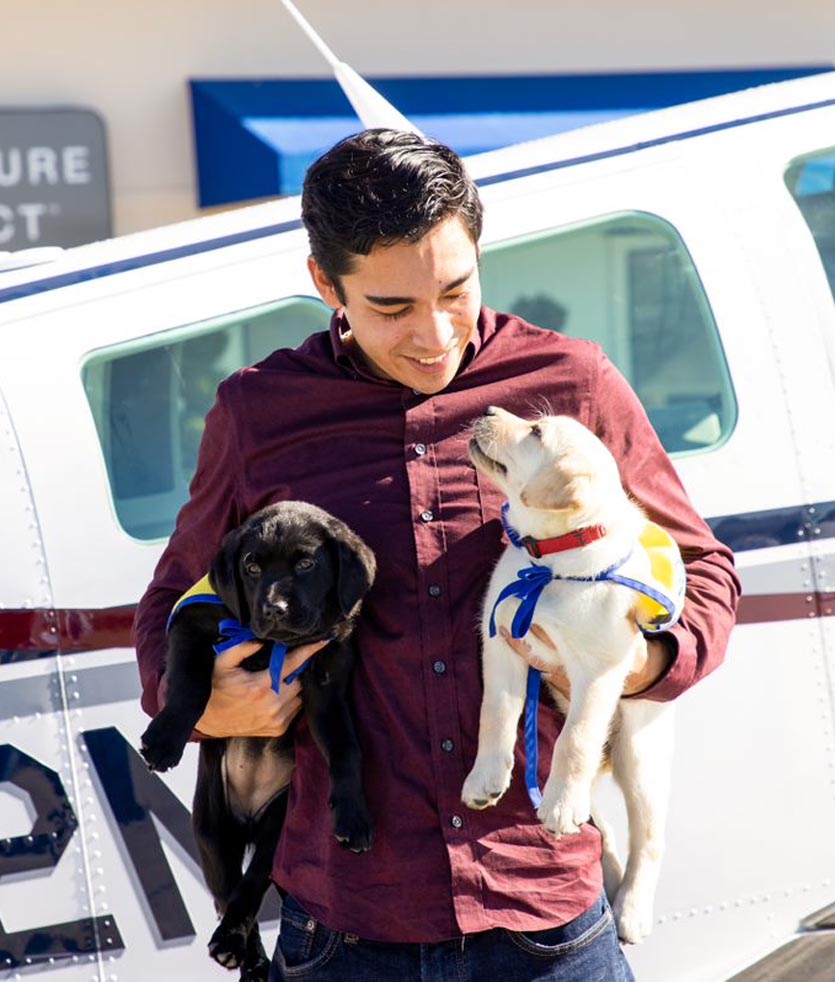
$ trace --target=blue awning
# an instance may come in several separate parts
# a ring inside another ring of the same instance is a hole
[[[771,82],[829,70],[822,66],[793,69],[600,75],[370,79],[371,84],[424,132],[468,155],[639,112]],[[314,159],[340,139],[363,128],[335,80],[191,80],[191,90],[200,206],[206,207],[300,192],[305,170]]]
[[[410,119],[420,131],[453,147],[462,155],[474,154],[510,144],[534,139],[642,110],[595,112],[497,113],[412,115]],[[241,125],[274,151],[280,193],[291,194],[300,192],[306,168],[321,152],[359,129],[357,118],[345,116],[320,117],[252,117],[241,120]]]

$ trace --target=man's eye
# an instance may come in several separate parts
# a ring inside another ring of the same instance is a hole
[[[316,562],[312,558],[306,557],[297,561],[295,565],[295,570],[298,572],[307,572],[315,568]]]
[[[247,574],[253,576],[258,576],[262,571],[260,564],[255,559],[252,555],[247,555],[244,559],[243,565]]]
[[[409,311],[408,307],[398,311],[392,312],[379,312],[383,319],[390,321],[395,321],[407,315]]]

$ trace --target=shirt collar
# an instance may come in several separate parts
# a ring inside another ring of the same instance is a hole
[[[399,383],[380,378],[371,371],[365,361],[359,348],[353,340],[347,319],[343,312],[337,311],[332,316],[329,330],[334,359],[339,366],[356,376],[385,385],[398,385]],[[484,341],[495,330],[495,313],[487,308],[481,307],[476,331],[466,350],[456,379],[465,373],[481,348]]]

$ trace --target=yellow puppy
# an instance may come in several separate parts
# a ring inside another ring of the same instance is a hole
[[[538,664],[561,665],[570,680],[571,704],[554,688],[555,701],[567,715],[536,814],[554,835],[576,834],[592,814],[592,786],[598,775],[607,741],[613,775],[624,794],[629,822],[629,855],[623,874],[607,826],[594,816],[604,838],[604,872],[621,939],[635,944],[651,931],[653,902],[661,861],[672,752],[672,712],[669,705],[640,699],[620,700],[625,678],[646,652],[645,633],[669,626],[679,617],[684,597],[684,572],[676,546],[666,532],[651,523],[623,489],[616,463],[607,448],[583,425],[569,417],[542,417],[531,423],[493,406],[476,422],[469,452],[477,468],[508,496],[504,522],[511,542],[495,568],[486,596],[482,621],[484,686],[477,759],[463,786],[462,799],[471,809],[493,806],[510,785],[518,723],[525,704],[528,665],[500,636],[502,629],[526,640]],[[534,619],[555,645],[551,648],[529,630]]]

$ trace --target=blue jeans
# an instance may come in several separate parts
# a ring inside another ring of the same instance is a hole
[[[633,975],[620,948],[610,908],[604,896],[591,909],[565,925],[544,931],[525,933],[496,929],[445,942],[429,944],[407,943],[385,944],[364,941],[353,936],[330,930],[310,917],[293,898],[287,895],[283,903],[280,931],[268,982],[432,982],[608,982],[634,982]]]

